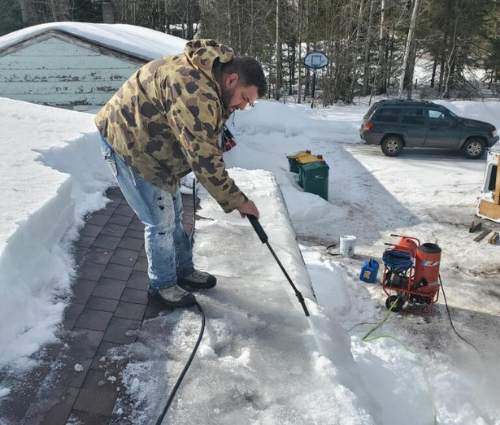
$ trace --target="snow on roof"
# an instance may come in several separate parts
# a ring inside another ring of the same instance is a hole
[[[182,52],[187,41],[181,38],[143,27],[123,24],[102,24],[71,22],[56,22],[37,25],[10,33],[0,38],[0,51],[11,46],[49,31],[60,31],[79,38],[149,61],[159,57]]]
[[[69,289],[75,266],[63,247],[77,235],[76,231],[86,213],[100,209],[106,204],[102,193],[112,182],[112,177],[102,160],[99,144],[99,137],[94,124],[93,115],[18,101],[0,97],[0,149],[2,153],[0,165],[0,322],[11,320],[11,325],[0,327],[0,369],[7,364],[25,364],[27,357],[38,349],[40,345],[52,340],[66,305],[61,299],[55,300],[55,294],[64,295]]]

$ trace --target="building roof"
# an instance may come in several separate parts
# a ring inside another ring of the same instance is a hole
[[[164,56],[182,52],[186,43],[184,39],[147,28],[132,25],[120,24],[101,24],[74,22],[56,22],[37,25],[19,30],[0,37],[0,52],[38,36],[51,31],[62,32],[99,45],[148,61]]]

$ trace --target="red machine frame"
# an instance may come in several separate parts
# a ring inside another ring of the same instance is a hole
[[[440,284],[435,284],[423,286],[415,288],[416,282],[414,282],[415,275],[416,255],[417,250],[420,245],[420,240],[416,238],[404,235],[396,235],[392,234],[391,236],[401,238],[399,242],[394,244],[385,243],[392,248],[388,248],[384,251],[397,251],[410,254],[413,264],[407,271],[405,275],[407,279],[407,285],[395,287],[390,285],[387,281],[387,273],[390,271],[384,261],[384,269],[382,283],[382,287],[387,296],[386,307],[389,309],[397,299],[399,299],[392,309],[394,311],[400,311],[408,301],[408,307],[404,311],[424,316],[429,316],[433,314],[434,310],[434,304],[438,301],[439,295]],[[419,308],[409,307],[416,303],[411,301],[412,296],[418,299],[422,297],[429,300],[429,302],[423,303],[418,303]]]

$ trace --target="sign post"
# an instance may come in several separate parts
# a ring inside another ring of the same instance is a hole
[[[328,65],[328,59],[326,55],[322,52],[316,52],[316,51],[308,54],[304,59],[304,65],[309,68],[313,69],[313,76],[312,95],[311,108],[315,107],[314,106],[314,99],[316,80],[316,70],[324,68]]]

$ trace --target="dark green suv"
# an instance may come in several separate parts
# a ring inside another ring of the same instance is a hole
[[[367,143],[380,145],[384,154],[388,156],[396,156],[401,153],[403,147],[418,147],[462,150],[467,157],[475,159],[482,156],[486,148],[490,147],[498,141],[495,127],[488,123],[460,117],[455,114],[445,107],[428,101],[384,100],[373,104],[364,117],[359,136]]]

